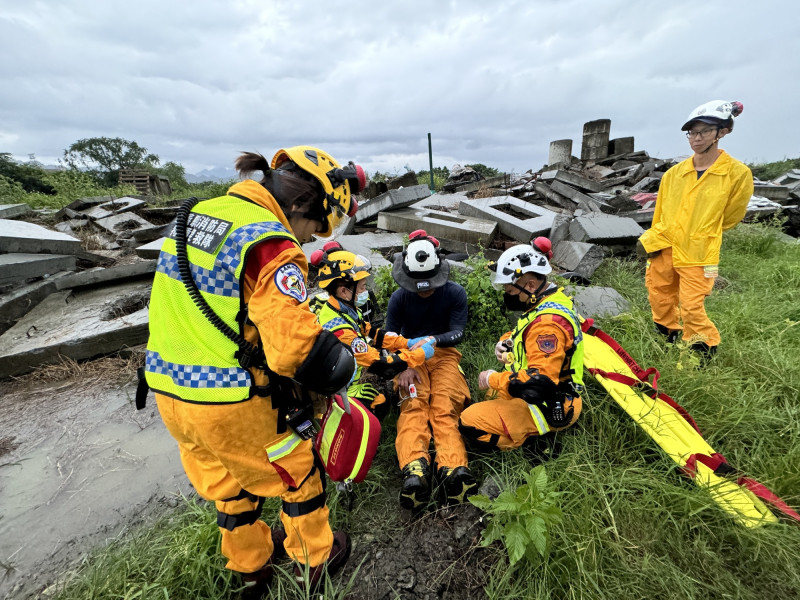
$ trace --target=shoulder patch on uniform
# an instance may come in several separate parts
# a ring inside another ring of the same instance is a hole
[[[304,302],[307,297],[307,293],[306,286],[303,274],[299,266],[293,263],[289,263],[280,267],[277,271],[274,277],[275,284],[280,292],[295,299],[299,302]]]
[[[362,354],[368,352],[368,346],[366,342],[360,337],[356,337],[351,343],[351,349],[354,354]]]
[[[543,353],[548,354],[552,354],[556,350],[558,346],[558,342],[557,337],[553,334],[546,334],[542,335],[538,335],[536,341],[538,347]]]

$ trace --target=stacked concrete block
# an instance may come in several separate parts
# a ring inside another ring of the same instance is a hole
[[[611,123],[609,119],[598,119],[600,120],[591,121],[584,124],[581,152],[581,159],[585,161],[601,159],[608,156],[609,136]]]
[[[496,222],[500,231],[515,240],[526,243],[535,237],[548,234],[552,226],[556,213],[546,209],[521,200],[512,196],[497,197],[466,200],[462,201],[458,209],[460,214]]]
[[[628,137],[616,138],[609,141],[609,147],[608,154],[614,156],[612,155],[626,154],[634,152],[634,136]]]
[[[572,152],[572,145],[573,141],[570,139],[564,139],[550,142],[548,161],[548,165],[554,165],[558,164],[567,165],[571,164]]]

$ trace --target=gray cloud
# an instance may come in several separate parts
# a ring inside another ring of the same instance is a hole
[[[34,152],[41,160],[55,159],[76,139],[95,136],[118,136],[137,141],[162,158],[184,164],[189,172],[215,166],[230,166],[239,150],[256,150],[268,155],[284,145],[318,144],[341,160],[358,159],[369,170],[427,169],[427,132],[433,133],[434,165],[477,162],[519,172],[543,166],[551,139],[573,138],[577,154],[584,121],[612,118],[612,137],[634,135],[638,147],[663,158],[690,152],[679,128],[691,108],[712,98],[739,99],[746,105],[733,134],[721,145],[745,161],[775,160],[800,154],[800,128],[790,109],[798,92],[800,43],[794,30],[800,8],[788,0],[760,5],[731,2],[678,0],[665,4],[623,1],[474,1],[382,3],[285,3],[244,0],[229,3],[143,0],[133,4],[87,0],[67,0],[57,3],[0,1],[0,43],[7,59],[0,63],[0,150],[22,157]]]

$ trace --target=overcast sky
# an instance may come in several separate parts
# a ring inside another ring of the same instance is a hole
[[[325,149],[341,162],[355,160],[368,170],[395,173],[428,168],[427,132],[433,135],[434,166],[481,163],[510,172],[537,170],[547,162],[549,141],[572,137],[574,154],[579,156],[583,122],[611,118],[611,137],[635,136],[636,149],[664,159],[690,153],[680,128],[693,107],[712,99],[740,100],[745,109],[721,147],[748,163],[800,157],[800,28],[800,1],[525,0],[364,2],[161,0],[0,0],[0,150],[23,160],[30,154],[52,164],[74,140],[97,136],[120,137],[137,142],[166,161],[182,163],[189,174],[216,167],[230,167],[239,150],[259,151],[269,157],[280,147],[306,143]]]

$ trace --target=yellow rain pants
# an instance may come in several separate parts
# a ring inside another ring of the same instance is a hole
[[[429,446],[432,436],[436,449],[436,460],[438,468],[445,467],[453,468],[468,465],[464,443],[458,428],[459,418],[470,393],[465,378],[459,367],[461,354],[455,347],[435,348],[434,356],[415,368],[421,379],[415,383],[417,397],[404,399],[401,405],[401,412],[397,422],[396,448],[400,469],[415,459],[423,458],[430,464]],[[400,389],[401,399],[406,395],[406,390]]]
[[[701,342],[713,347],[720,343],[719,331],[707,315],[704,304],[705,298],[711,294],[717,272],[715,266],[709,267],[700,266],[674,267],[672,248],[665,248],[656,256],[648,260],[645,282],[648,292],[653,321],[672,331],[683,331],[683,340],[691,344]]]

